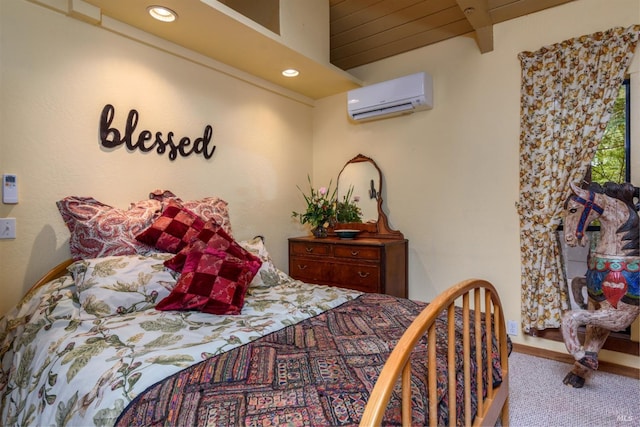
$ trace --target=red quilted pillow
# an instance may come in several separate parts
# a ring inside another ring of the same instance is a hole
[[[156,309],[163,311],[172,310],[196,310],[212,314],[240,314],[244,301],[245,294],[251,281],[261,266],[261,262],[257,260],[242,260],[230,254],[206,245],[203,241],[196,240],[191,245],[180,278],[171,293],[156,305]]]
[[[226,232],[224,228],[213,220],[209,220],[204,225],[197,235],[196,239],[205,243],[209,246],[224,252],[226,252],[233,256],[242,260],[249,260],[247,261],[259,260],[259,258],[252,254],[241,246]],[[172,258],[163,263],[166,267],[178,272],[182,271],[183,266],[191,249],[188,245]]]
[[[197,236],[199,232],[204,226],[204,221],[197,215],[184,207],[175,201],[170,201],[162,213],[162,215],[155,220],[151,226],[135,237],[137,240],[159,250],[172,253],[176,253],[189,244],[192,239]]]
[[[168,190],[162,190],[158,189],[149,194],[149,198],[160,201],[165,204],[172,200],[181,204],[184,208],[188,209],[196,214],[205,221],[210,219],[222,226],[229,236],[233,236],[231,226],[228,209],[228,203],[224,200],[218,197],[208,197],[196,200],[190,200],[184,201]]]
[[[144,230],[160,215],[162,208],[162,203],[155,200],[146,200],[133,203],[128,210],[122,210],[102,203],[90,197],[69,196],[55,203],[63,219],[71,234],[69,243],[71,256],[74,260],[124,255],[144,254],[148,252],[150,248],[136,240],[135,236]]]

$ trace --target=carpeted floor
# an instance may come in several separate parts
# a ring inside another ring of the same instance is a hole
[[[590,377],[583,388],[577,390],[565,385],[562,381],[567,372],[571,369],[571,365],[551,360],[513,352],[509,358],[510,362],[510,425],[514,427],[555,426],[573,426],[577,427],[592,426],[604,427],[609,426],[618,426],[631,427],[640,426],[640,380],[599,371]]]

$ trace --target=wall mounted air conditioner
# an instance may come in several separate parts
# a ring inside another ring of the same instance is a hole
[[[413,74],[352,90],[348,92],[348,114],[354,121],[361,121],[377,119],[400,115],[433,108],[433,92],[431,76],[425,72]]]

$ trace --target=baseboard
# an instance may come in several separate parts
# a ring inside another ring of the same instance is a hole
[[[570,364],[573,364],[575,360],[571,355],[550,350],[525,345],[516,343],[513,343],[513,351],[534,356],[540,357]],[[598,371],[601,371],[615,374],[637,379],[640,379],[640,369],[621,365],[604,361],[599,361]]]
[[[638,341],[631,340],[629,336],[618,332],[612,331],[607,338],[602,348],[611,351],[633,355],[640,356],[640,347]],[[559,328],[548,328],[543,330],[539,330],[535,332],[535,336],[537,337],[559,342],[564,342],[562,334]],[[578,329],[578,338],[580,342],[584,342],[585,338],[584,326]]]

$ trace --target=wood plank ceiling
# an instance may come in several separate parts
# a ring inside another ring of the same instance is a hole
[[[332,64],[345,70],[454,37],[467,34],[475,37],[480,52],[485,53],[493,50],[493,25],[505,21],[576,0],[330,0],[330,60]]]

